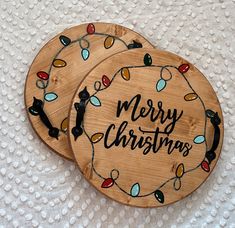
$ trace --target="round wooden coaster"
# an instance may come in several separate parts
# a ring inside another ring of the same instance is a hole
[[[165,51],[146,49],[124,51],[106,59],[91,71],[80,85],[78,90],[73,99],[69,119],[69,139],[78,165],[84,175],[98,190],[114,200],[130,205],[144,207],[155,207],[165,205],[179,200],[191,193],[201,185],[209,175],[214,167],[219,157],[222,145],[223,133],[223,122],[221,109],[216,95],[208,81],[197,68],[177,55]]]
[[[25,88],[25,101],[29,118],[35,131],[44,142],[55,151],[66,158],[73,159],[72,153],[67,140],[67,125],[68,121],[67,117],[70,103],[77,86],[88,72],[98,63],[108,57],[116,53],[129,49],[145,47],[153,47],[145,38],[133,31],[119,25],[104,23],[91,23],[77,26],[66,30],[61,33],[48,42],[40,51],[34,60],[30,68],[27,78]]]

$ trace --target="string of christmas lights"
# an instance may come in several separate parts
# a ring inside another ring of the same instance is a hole
[[[206,147],[206,151],[205,156],[201,162],[195,167],[191,169],[186,170],[184,164],[180,163],[177,167],[175,172],[175,176],[167,180],[160,186],[156,189],[149,193],[145,194],[141,194],[141,185],[137,182],[133,184],[129,191],[127,191],[121,187],[118,183],[119,171],[115,169],[111,170],[109,177],[102,177],[99,173],[95,168],[94,164],[95,144],[102,140],[104,134],[100,132],[93,134],[90,138],[85,130],[84,123],[82,123],[82,127],[84,132],[86,136],[90,142],[92,147],[92,171],[96,173],[102,180],[101,188],[109,188],[115,185],[117,187],[123,192],[128,195],[132,197],[144,197],[154,195],[155,199],[160,203],[163,204],[165,200],[165,196],[161,188],[171,181],[173,181],[173,187],[176,191],[180,190],[182,182],[181,181],[185,174],[194,171],[200,167],[206,172],[210,172],[210,165],[211,161],[215,158],[215,150],[217,146],[216,144],[213,149],[209,150],[207,144],[205,136],[206,134],[206,128],[207,120],[205,117],[205,123],[203,133],[204,134],[195,136],[193,143],[198,144],[205,143]],[[188,102],[199,99],[204,109],[206,117],[210,118],[211,121],[214,127],[213,121],[217,121],[217,128],[220,121],[220,117],[219,119],[218,114],[211,110],[206,110],[205,106],[200,96],[196,93],[192,87],[184,74],[188,71],[190,67],[189,64],[185,63],[177,67],[169,65],[163,66],[156,65],[152,65],[152,58],[147,52],[143,59],[144,65],[136,66],[125,66],[120,69],[113,75],[111,79],[106,75],[102,75],[101,81],[95,81],[94,86],[95,91],[90,97],[86,105],[90,104],[96,107],[100,107],[102,103],[101,102],[97,95],[99,91],[105,90],[110,87],[116,76],[120,74],[123,79],[127,81],[130,80],[131,75],[130,73],[130,69],[135,68],[152,67],[156,67],[160,68],[160,78],[156,84],[156,91],[160,92],[166,88],[168,81],[170,81],[172,77],[171,68],[178,70],[189,86],[191,88],[192,92],[185,95],[184,100]],[[169,75],[164,75],[165,70]]]
[[[73,41],[68,37],[62,34],[59,38],[60,43],[62,44],[62,48],[58,51],[53,59],[48,71],[48,72],[44,71],[40,71],[36,73],[38,78],[36,82],[37,89],[38,88],[43,90],[43,100],[42,109],[44,106],[45,101],[47,102],[51,102],[55,101],[58,97],[56,93],[52,91],[48,92],[46,90],[49,84],[50,75],[51,73],[52,67],[58,68],[62,68],[67,66],[67,64],[65,60],[61,59],[58,58],[59,54],[67,47],[74,43],[78,43],[81,49],[81,56],[84,61],[88,60],[90,56],[90,41],[86,38],[92,35],[101,36],[102,36],[106,37],[104,41],[104,48],[107,49],[111,48],[114,44],[116,40],[117,40],[123,43],[127,49],[136,48],[141,48],[142,44],[136,41],[133,41],[133,43],[128,44],[123,40],[116,36],[115,36],[108,34],[96,32],[95,26],[93,23],[89,23],[91,24],[88,24],[86,30],[86,34]],[[67,125],[68,121],[67,117],[61,122],[60,129],[61,132],[66,134],[67,130]],[[100,105],[99,100],[95,97],[93,97],[91,102],[97,105],[98,106]],[[36,112],[36,110],[31,110],[33,111],[29,113]],[[33,109],[33,107],[30,108]]]

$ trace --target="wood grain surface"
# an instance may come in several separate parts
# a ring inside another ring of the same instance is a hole
[[[211,173],[219,157],[223,139],[223,119],[221,109],[216,95],[208,81],[196,67],[182,58],[172,53],[154,49],[137,49],[125,51],[112,56],[95,67],[82,82],[74,96],[70,110],[69,123],[69,139],[75,158],[80,169],[89,182],[105,195],[119,202],[129,205],[143,207],[157,207],[175,202],[187,196],[201,185]],[[85,114],[81,115],[82,108],[85,107]]]
[[[73,95],[78,85],[87,73],[98,63],[111,55],[136,46],[140,45],[151,48],[152,46],[144,37],[133,31],[119,25],[104,23],[91,23],[89,24],[84,24],[74,27],[65,30],[49,41],[40,51],[34,60],[29,70],[25,86],[25,102],[28,116],[33,128],[41,139],[52,149],[60,155],[69,159],[73,159],[72,153],[69,147],[67,136],[67,119],[69,106]],[[34,98],[42,101],[42,105],[35,102],[33,106]],[[41,108],[36,105],[43,106],[43,115]],[[39,118],[44,115],[43,120]]]

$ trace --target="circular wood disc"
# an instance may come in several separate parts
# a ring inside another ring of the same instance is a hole
[[[97,63],[114,54],[128,49],[144,47],[153,47],[145,38],[133,31],[119,25],[104,23],[91,23],[81,25],[67,29],[48,42],[40,51],[33,62],[28,73],[25,88],[25,101],[28,114],[31,123],[36,132],[45,143],[55,151],[66,158],[73,159],[72,153],[67,140],[67,127],[68,119],[67,119],[69,107],[72,97],[78,85],[84,77]]]
[[[136,49],[123,52],[110,57],[102,62],[91,71],[80,85],[73,99],[69,119],[69,139],[78,165],[84,175],[98,190],[114,200],[130,205],[144,207],[156,207],[172,203],[185,197],[199,187],[209,175],[214,167],[219,157],[221,149],[223,136],[223,122],[221,109],[216,95],[208,81],[198,69],[187,61],[176,55],[165,51],[150,49]]]

